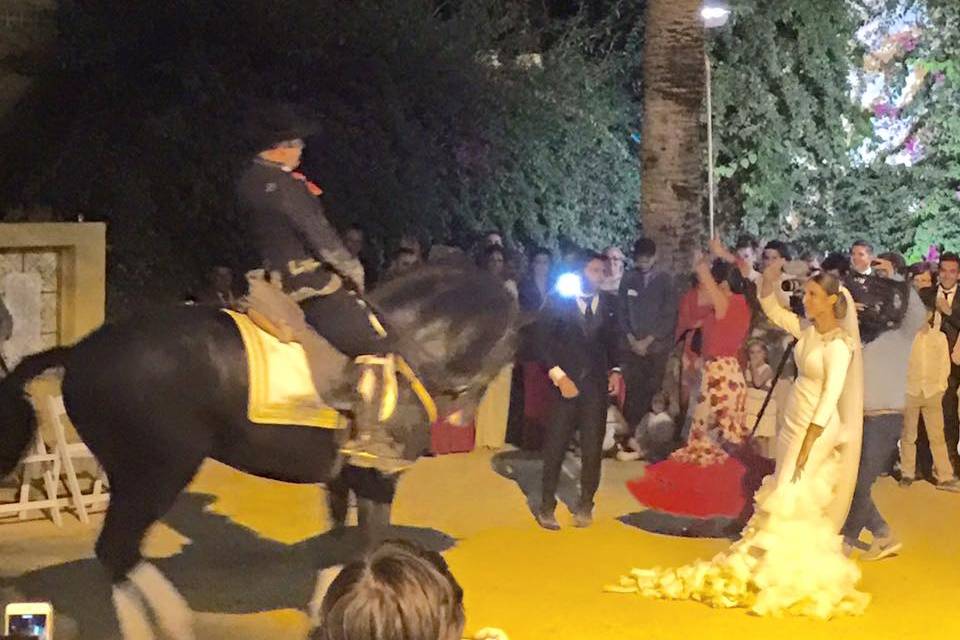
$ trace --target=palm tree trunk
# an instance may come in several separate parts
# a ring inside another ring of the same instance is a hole
[[[701,0],[648,0],[643,68],[644,104],[642,135],[642,186],[640,219],[645,235],[657,242],[661,265],[679,274],[689,271],[693,251],[700,245],[704,234],[701,209],[703,158],[700,137],[702,105],[705,93],[704,30],[700,16]]]

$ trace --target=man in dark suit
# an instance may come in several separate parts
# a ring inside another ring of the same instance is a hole
[[[635,268],[624,275],[621,281],[619,292],[620,318],[629,348],[624,355],[624,364],[626,384],[626,398],[624,406],[624,416],[631,427],[636,427],[650,409],[652,398],[661,388],[668,357],[673,346],[673,337],[677,316],[677,304],[672,277],[667,273],[656,268],[657,247],[651,238],[639,238],[633,248]]]
[[[934,322],[947,337],[949,349],[952,354],[960,332],[960,296],[957,295],[960,276],[960,256],[952,252],[945,252],[940,259],[938,276],[939,284],[921,290],[919,294],[925,305],[934,312]],[[955,473],[960,472],[960,457],[957,450],[960,433],[960,421],[958,421],[958,386],[960,386],[960,366],[951,363],[951,371],[948,381],[948,386],[943,399],[944,430],[948,451]]]
[[[580,499],[573,511],[575,526],[588,527],[592,521],[593,499],[599,485],[603,441],[609,393],[619,393],[623,383],[618,367],[620,356],[620,330],[615,296],[599,290],[606,274],[604,259],[600,254],[588,253],[581,262],[579,291],[566,291],[567,295],[552,295],[545,307],[537,324],[537,357],[549,371],[550,377],[557,389],[557,397],[543,448],[542,500],[537,516],[538,524],[549,530],[560,529],[554,514],[556,503],[556,492],[563,461],[574,433],[579,431],[582,462]],[[563,293],[562,281],[558,289]]]

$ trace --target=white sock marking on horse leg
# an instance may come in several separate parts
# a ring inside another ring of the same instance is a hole
[[[136,585],[151,608],[160,627],[171,640],[196,640],[193,628],[193,614],[184,598],[168,579],[150,562],[141,562],[129,575],[129,579]]]
[[[308,606],[308,613],[312,629],[320,625],[320,615],[322,602],[330,586],[343,569],[343,565],[335,565],[318,571],[315,590]]]
[[[149,621],[140,598],[134,586],[128,582],[121,585],[114,585],[112,591],[112,598],[123,640],[156,640]]]

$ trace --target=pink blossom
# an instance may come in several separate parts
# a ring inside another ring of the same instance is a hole
[[[873,105],[873,110],[874,116],[879,118],[890,117],[896,117],[900,111],[897,108],[887,103],[878,102]]]
[[[940,85],[944,83],[946,78],[945,74],[941,71],[939,71],[934,74],[934,85]]]

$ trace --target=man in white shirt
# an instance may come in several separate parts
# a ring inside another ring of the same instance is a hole
[[[958,279],[960,279],[960,256],[952,252],[946,252],[941,256],[938,274],[939,284],[920,290],[920,295],[929,310],[934,311],[934,326],[938,328],[946,335],[949,349],[953,351],[957,344],[960,331],[960,298],[957,294]],[[958,420],[958,387],[960,387],[960,365],[952,364],[947,388],[943,398],[944,429],[947,448],[955,474],[960,470],[960,455],[958,455],[958,436],[960,436],[960,420]]]
[[[913,342],[907,371],[906,404],[900,450],[901,487],[909,487],[914,480],[916,471],[916,447],[919,419],[922,412],[926,433],[930,444],[937,489],[960,493],[960,483],[955,476],[949,459],[944,435],[943,396],[947,389],[951,366],[951,361],[947,338],[934,324],[935,316],[931,311],[928,324],[918,332]]]
[[[556,495],[562,465],[574,433],[579,431],[582,462],[579,500],[572,508],[575,526],[583,527],[591,525],[594,495],[599,486],[602,450],[609,394],[620,394],[623,382],[619,367],[623,339],[618,318],[618,306],[614,295],[599,290],[605,275],[605,259],[601,254],[591,253],[582,258],[579,274],[581,278],[580,291],[572,292],[570,297],[551,296],[542,312],[535,330],[536,358],[547,370],[557,389],[557,395],[543,449],[543,474],[541,503],[536,515],[539,524],[550,531],[560,529],[555,517]]]

